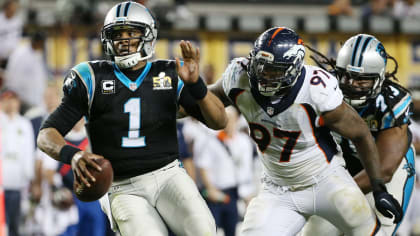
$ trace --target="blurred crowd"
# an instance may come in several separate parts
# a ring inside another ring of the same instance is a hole
[[[410,18],[420,18],[420,1],[414,0],[370,0],[361,2],[360,17],[363,18],[368,18],[371,16],[388,16],[393,17],[397,19]],[[336,16],[343,15],[350,16],[354,15],[354,7],[351,0],[333,0],[331,4],[328,7],[328,14],[331,16]]]

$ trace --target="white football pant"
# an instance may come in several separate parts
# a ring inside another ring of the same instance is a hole
[[[209,209],[200,194],[194,182],[180,165],[179,161],[177,160],[162,168],[152,172],[120,181],[114,181],[110,189],[108,195],[112,216],[111,220],[115,221],[116,225],[122,236],[168,236],[168,231],[166,225],[178,236],[212,236],[216,235],[216,227],[214,219]],[[106,202],[101,200],[102,208],[106,211]]]
[[[395,172],[390,182],[386,184],[387,190],[399,202],[403,209],[403,213],[405,214],[411,197],[415,182],[415,162],[414,164],[415,156],[414,157],[415,152],[412,146],[408,151],[406,155],[402,160],[398,168]],[[319,217],[314,216],[309,219],[307,224],[304,227],[302,231],[302,236],[323,236],[327,235],[336,236],[343,234],[329,222]],[[375,204],[372,192],[365,195],[370,205],[375,211],[375,212],[378,217],[381,224],[381,230],[388,236],[394,235],[399,225],[393,223],[393,218],[388,218],[384,216],[375,208]]]
[[[246,213],[241,236],[295,236],[300,232],[306,221],[311,215],[318,215],[327,219],[337,227],[348,235],[358,236],[367,235],[381,235],[380,232],[375,234],[379,229],[374,213],[365,197],[352,178],[342,165],[325,170],[321,175],[312,177],[317,181],[314,185],[300,189],[294,189],[288,186],[279,186],[270,181],[267,177],[263,177],[263,183],[262,188],[258,196],[251,201]]]

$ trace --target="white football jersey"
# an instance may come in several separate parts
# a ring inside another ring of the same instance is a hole
[[[328,128],[323,127],[322,113],[336,108],[343,102],[343,96],[335,77],[319,67],[306,65],[289,94],[277,102],[271,102],[270,98],[260,95],[257,90],[251,89],[249,78],[244,65],[249,61],[244,58],[236,58],[231,63],[222,76],[224,93],[230,98],[232,103],[237,106],[248,122],[251,136],[258,146],[265,174],[278,184],[284,186],[306,186],[314,183],[313,176],[317,176],[332,164],[331,159],[335,158],[334,165],[344,165],[341,153]]]

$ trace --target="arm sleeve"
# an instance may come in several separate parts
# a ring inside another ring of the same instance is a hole
[[[88,102],[87,91],[79,76],[72,70],[66,77],[64,81],[63,90],[64,95],[61,103],[57,109],[51,114],[49,116],[43,124],[41,128],[42,129],[51,127],[57,129],[61,135],[65,136],[82,117],[88,115]]]
[[[319,68],[315,71],[311,71],[311,76],[307,79],[310,79],[310,93],[311,99],[315,105],[318,112],[322,113],[333,110],[343,103],[343,95],[338,85],[338,81],[333,75],[322,69]]]
[[[386,129],[406,124],[410,124],[410,117],[412,113],[413,109],[413,105],[411,96],[407,93],[405,96],[401,98],[399,102],[398,102],[392,107],[391,112],[386,112],[383,117],[382,120],[382,124],[380,128],[382,129]],[[390,113],[392,112],[393,114]]]
[[[236,58],[231,61],[231,62],[226,69],[222,75],[222,85],[226,96],[229,97],[230,90],[233,88],[238,87],[238,81],[240,77],[241,73],[243,73],[243,65],[244,65],[249,62],[244,58]]]

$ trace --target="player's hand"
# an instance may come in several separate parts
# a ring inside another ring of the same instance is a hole
[[[30,198],[33,202],[38,203],[39,203],[42,196],[42,187],[38,184],[36,184],[32,183],[30,189]]]
[[[227,204],[230,200],[230,197],[221,191],[215,188],[210,188],[206,189],[205,194],[206,195],[205,198],[207,198],[209,201],[219,203],[223,203]]]
[[[102,156],[90,153],[83,151],[78,151],[73,157],[71,162],[71,166],[75,177],[76,185],[84,185],[88,187],[91,187],[90,183],[92,183],[96,181],[95,179],[89,171],[87,167],[89,166],[100,171],[102,171],[101,167],[93,160],[95,160],[105,158]]]
[[[376,208],[380,213],[386,217],[391,218],[394,216],[394,222],[395,224],[399,223],[402,219],[403,213],[402,209],[399,203],[392,195],[388,193],[384,185],[380,187],[382,188],[378,190],[374,190],[373,193]]]
[[[198,81],[199,75],[199,67],[200,53],[198,48],[194,48],[190,42],[188,41],[183,41],[183,39],[180,43],[180,46],[182,54],[184,64],[181,66],[179,58],[176,58],[176,67],[179,77],[185,82],[183,83],[192,84]]]

